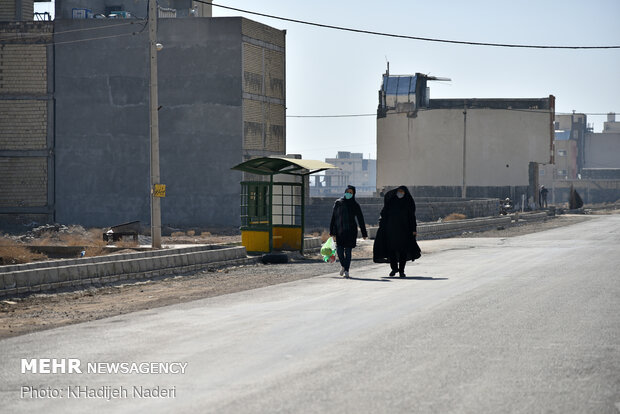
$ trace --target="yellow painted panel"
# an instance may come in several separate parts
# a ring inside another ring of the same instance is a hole
[[[269,252],[269,231],[256,231],[242,230],[242,244],[248,252]]]
[[[273,231],[273,248],[280,250],[301,250],[301,228],[281,227],[274,226],[272,229]]]

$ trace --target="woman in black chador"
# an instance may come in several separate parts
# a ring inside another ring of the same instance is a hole
[[[363,238],[366,239],[367,235],[364,219],[361,209],[355,198],[355,194],[356,190],[354,186],[349,185],[345,191],[344,196],[335,201],[330,226],[330,236],[334,237],[337,247],[337,254],[342,267],[340,273],[340,275],[348,279],[351,260],[352,248],[356,247],[357,233],[357,223],[359,223]]]
[[[414,261],[421,256],[420,249],[416,241],[417,231],[414,200],[406,186],[401,186],[388,192],[384,198],[384,206],[380,214],[379,228],[376,235],[373,250],[373,261],[377,263],[390,263],[391,267],[390,276],[394,276],[398,271],[400,277],[405,277],[405,265],[408,260]]]

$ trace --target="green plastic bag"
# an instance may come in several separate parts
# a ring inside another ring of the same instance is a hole
[[[324,262],[335,262],[336,248],[334,241],[332,237],[330,237],[322,246],[320,252],[323,257]]]

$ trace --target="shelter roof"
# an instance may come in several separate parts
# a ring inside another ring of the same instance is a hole
[[[336,169],[337,167],[331,164],[316,160],[297,159],[282,157],[261,157],[248,160],[231,168],[233,169],[255,174],[268,175],[280,174],[307,175],[329,169]]]

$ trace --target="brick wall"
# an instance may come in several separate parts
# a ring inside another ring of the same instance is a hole
[[[263,104],[261,101],[248,99],[243,99],[244,115],[244,135],[243,148],[251,150],[260,150],[264,149],[264,121]]]
[[[47,101],[43,100],[21,100],[0,100],[0,150],[40,150],[46,148],[47,128]]]
[[[29,21],[33,20],[34,6],[34,0],[0,0],[0,21],[15,21],[20,20],[25,21]],[[21,10],[19,7],[21,4]]]
[[[31,94],[45,94],[47,90],[47,56],[46,45],[36,44],[0,44],[0,94],[8,93]]]
[[[15,5],[15,1],[10,1],[2,0],[4,1],[0,1],[0,21],[10,21],[15,20],[16,14]]]
[[[255,39],[260,40],[280,48],[285,48],[285,32],[263,24],[247,19],[242,19],[242,35]]]
[[[29,21],[33,20],[34,16],[34,1],[32,0],[22,0],[22,13],[21,20],[25,21]]]
[[[285,32],[242,18],[243,50],[243,85],[244,149],[247,155],[257,155],[284,154],[286,150],[285,82]]]
[[[49,214],[54,201],[48,199],[53,181],[52,137],[50,137],[50,123],[53,118],[51,112],[53,95],[48,86],[48,52],[53,30],[53,22],[0,22],[0,189],[0,216],[3,222],[7,219],[34,214]]]
[[[45,157],[0,157],[0,187],[2,190],[0,193],[0,207],[22,207],[47,206],[47,161]]]

